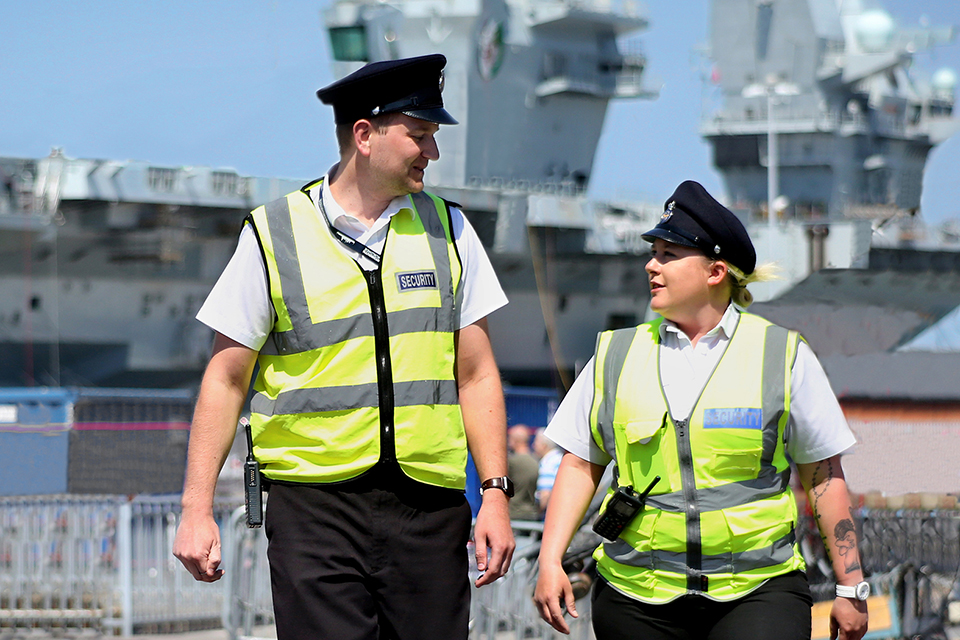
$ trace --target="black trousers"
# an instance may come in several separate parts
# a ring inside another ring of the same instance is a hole
[[[731,602],[717,602],[704,597],[692,595],[684,596],[665,604],[647,604],[626,596],[614,589],[602,578],[596,584],[592,597],[592,619],[597,640],[807,640],[811,638],[811,612],[812,600],[805,575],[798,571],[771,579],[750,594]]]
[[[428,487],[405,478],[398,470],[379,471],[349,483],[325,486],[271,484],[265,524],[278,640],[406,640],[435,639],[466,640],[468,633],[470,590],[468,579],[467,545],[472,512],[462,492]]]

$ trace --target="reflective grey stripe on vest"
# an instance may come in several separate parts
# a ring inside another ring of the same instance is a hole
[[[792,528],[789,533],[765,548],[736,553],[729,553],[702,556],[701,572],[709,574],[722,573],[739,573],[786,563],[794,556],[795,532]],[[604,553],[614,561],[629,566],[646,569],[667,571],[683,575],[687,573],[686,553],[657,550],[640,552],[621,539],[616,541],[604,543]]]
[[[293,329],[292,334],[311,323],[308,310],[302,274],[300,269],[290,210],[288,200],[284,197],[265,204],[265,211],[281,284],[282,294]]]
[[[456,295],[453,290],[452,269],[448,247],[447,234],[440,218],[440,214],[432,197],[425,192],[418,192],[410,196],[416,210],[420,217],[426,232],[437,274],[437,278],[441,299],[441,310],[453,309],[452,324],[449,328],[425,329],[432,331],[454,331],[459,329],[463,293],[462,288],[458,285]],[[400,332],[395,330],[390,326],[391,334],[395,335]],[[451,222],[450,235],[453,239],[452,220]],[[389,321],[393,322],[390,314]]]
[[[292,325],[291,331],[274,331],[259,352],[263,355],[291,355],[338,344],[350,338],[373,336],[372,318],[368,312],[351,317],[314,323],[310,317],[293,234],[292,214],[286,197],[267,204],[266,208],[284,300]],[[391,335],[419,332],[452,332],[459,328],[459,314],[462,295],[459,287],[455,300],[446,236],[433,199],[423,192],[413,195],[413,202],[423,223],[435,266],[441,302],[440,312],[432,308],[418,308],[388,312],[388,325]]]
[[[762,382],[762,421],[763,429],[760,471],[757,478],[713,487],[696,490],[696,503],[701,513],[734,507],[778,495],[789,487],[790,469],[778,472],[773,464],[776,448],[780,438],[779,421],[785,409],[785,380],[786,350],[789,333],[786,329],[773,325],[766,328]],[[635,333],[631,333],[626,344],[616,338],[620,331],[613,333],[604,363],[604,381],[606,388],[598,413],[598,423],[605,450],[615,458],[615,443],[612,422],[616,386],[623,369],[627,353]],[[687,504],[681,490],[672,493],[648,496],[647,506],[671,512],[684,512]]]
[[[368,313],[347,318],[319,322],[304,328],[305,339],[298,339],[298,334],[295,330],[274,332],[261,349],[261,355],[287,355],[335,345],[352,338],[373,336],[372,316]],[[388,313],[388,324],[391,335],[420,332],[452,332],[455,328],[452,323],[447,321],[451,316],[438,313],[432,308],[416,308],[396,311]]]
[[[371,384],[318,388],[296,389],[283,392],[274,400],[261,393],[255,394],[251,401],[251,412],[267,416],[340,411],[358,408],[374,408],[378,406],[378,383]],[[429,380],[425,381],[401,382],[394,383],[395,406],[414,406],[426,404],[441,405],[455,405],[458,401],[458,390],[456,382],[452,380]]]
[[[624,367],[627,355],[639,328],[635,328],[619,329],[612,332],[607,350],[603,360],[604,389],[597,415],[598,430],[600,434],[604,449],[611,458],[616,459],[616,448],[613,424],[615,413],[615,405],[618,383]]]

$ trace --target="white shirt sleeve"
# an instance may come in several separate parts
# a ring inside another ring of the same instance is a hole
[[[792,370],[792,389],[790,421],[787,428],[786,441],[787,451],[795,463],[804,464],[820,461],[844,452],[856,443],[856,439],[849,427],[823,368],[807,343],[800,341],[796,360]]]
[[[507,300],[495,272],[475,230],[459,209],[451,208],[452,229],[462,265],[462,278],[461,285],[463,289],[462,304],[460,314],[460,329],[474,323],[507,304]]]
[[[272,329],[275,320],[274,309],[269,297],[264,263],[256,237],[250,225],[245,223],[240,234],[236,250],[196,316],[203,323],[212,329],[256,351],[261,349]]]
[[[594,442],[590,422],[590,415],[594,397],[594,369],[595,359],[591,358],[578,376],[560,404],[554,416],[543,434],[563,449],[582,459],[598,465],[605,466],[611,461],[611,457]]]

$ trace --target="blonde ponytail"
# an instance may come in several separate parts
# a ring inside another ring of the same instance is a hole
[[[748,308],[754,300],[752,293],[746,288],[749,284],[776,280],[780,279],[780,269],[777,264],[772,262],[758,265],[752,273],[747,275],[730,263],[726,263],[728,268],[727,281],[730,286],[730,296],[733,303],[744,309]]]

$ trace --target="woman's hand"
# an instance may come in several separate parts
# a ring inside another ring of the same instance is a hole
[[[566,634],[570,632],[569,626],[564,619],[565,610],[574,618],[578,617],[575,604],[575,598],[570,580],[560,564],[539,565],[539,573],[534,598],[542,619],[548,623],[559,632]]]

